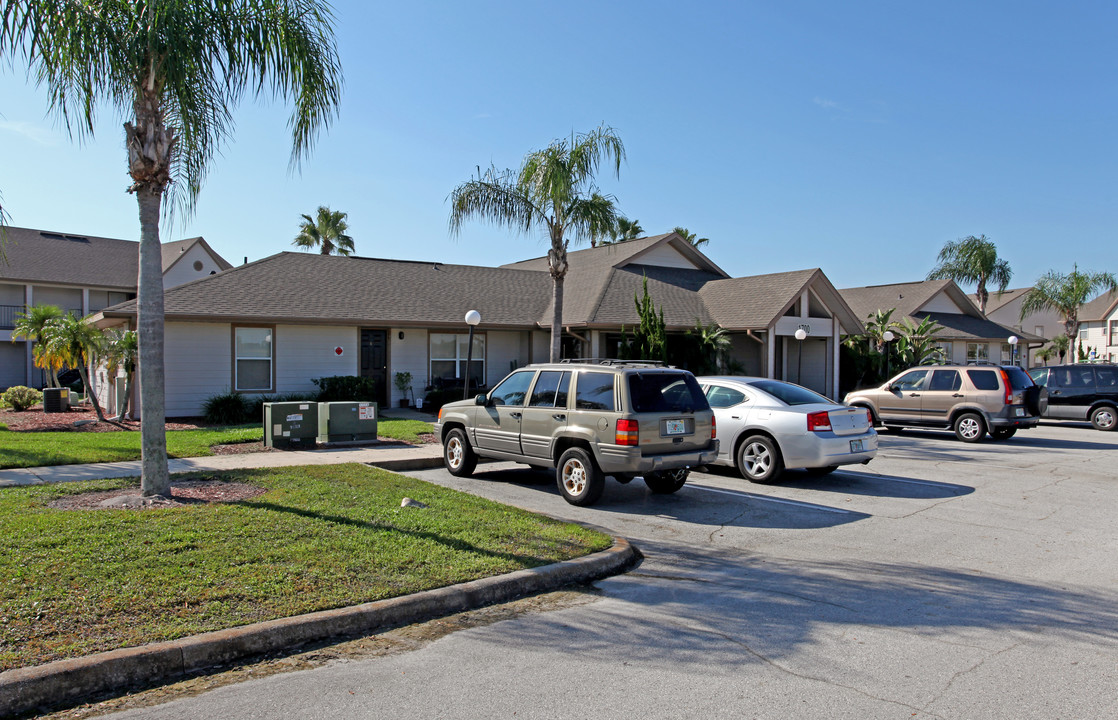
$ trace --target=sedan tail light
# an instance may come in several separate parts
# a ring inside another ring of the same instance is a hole
[[[816,432],[832,430],[829,414],[826,410],[807,414],[807,427],[808,431]]]
[[[615,443],[618,445],[631,446],[635,446],[639,445],[639,424],[637,420],[633,419],[617,419],[616,424]]]

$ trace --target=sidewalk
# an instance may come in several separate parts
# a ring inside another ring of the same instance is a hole
[[[443,464],[441,444],[408,445],[391,443],[376,444],[348,447],[337,447],[315,450],[282,451],[174,459],[170,459],[168,463],[170,473],[256,468],[353,463],[362,463],[396,471],[424,469],[439,467]],[[141,461],[66,465],[0,470],[0,488],[109,478],[139,476],[141,472]]]

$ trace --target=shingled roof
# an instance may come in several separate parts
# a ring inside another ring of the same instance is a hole
[[[161,249],[162,267],[164,274],[196,245],[201,245],[207,250],[221,270],[228,270],[233,266],[214,251],[202,237],[196,237],[178,241],[163,243]]]
[[[1079,313],[1079,318],[1080,322],[1099,322],[1107,320],[1113,313],[1118,304],[1118,293],[1112,292],[1108,292],[1103,294],[1091,301],[1081,306]]]
[[[169,320],[189,320],[303,323],[368,324],[402,326],[462,326],[464,313],[472,308],[482,314],[482,326],[535,327],[550,299],[551,282],[547,273],[460,265],[285,252],[165,291],[165,317]],[[102,311],[105,318],[130,317],[136,314],[136,301],[130,301]]]

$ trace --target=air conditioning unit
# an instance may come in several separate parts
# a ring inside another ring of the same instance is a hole
[[[264,404],[264,440],[267,447],[298,449],[313,449],[316,445],[316,437],[318,426],[318,402],[276,402]]]
[[[377,404],[372,402],[324,402],[319,405],[317,442],[322,443],[329,443],[359,441],[375,441],[377,437]]]
[[[43,408],[45,413],[49,413],[68,412],[70,405],[70,391],[66,388],[45,388],[43,391]]]

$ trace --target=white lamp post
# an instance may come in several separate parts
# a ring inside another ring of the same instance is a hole
[[[470,374],[472,359],[473,337],[476,326],[480,323],[481,319],[480,313],[475,310],[470,310],[465,315],[464,320],[469,326],[469,331],[467,361],[465,376],[463,400],[468,399],[469,395]]]
[[[802,342],[808,335],[807,331],[801,327],[795,331],[794,335],[798,342],[797,382],[797,384],[802,384]]]
[[[882,339],[884,343],[886,359],[886,379],[888,379],[890,375],[890,343],[895,339],[895,335],[892,331],[886,330],[882,335]]]
[[[1011,346],[1011,364],[1017,365],[1016,358],[1017,346],[1020,339],[1015,335],[1013,335],[1008,338],[1008,342]]]

